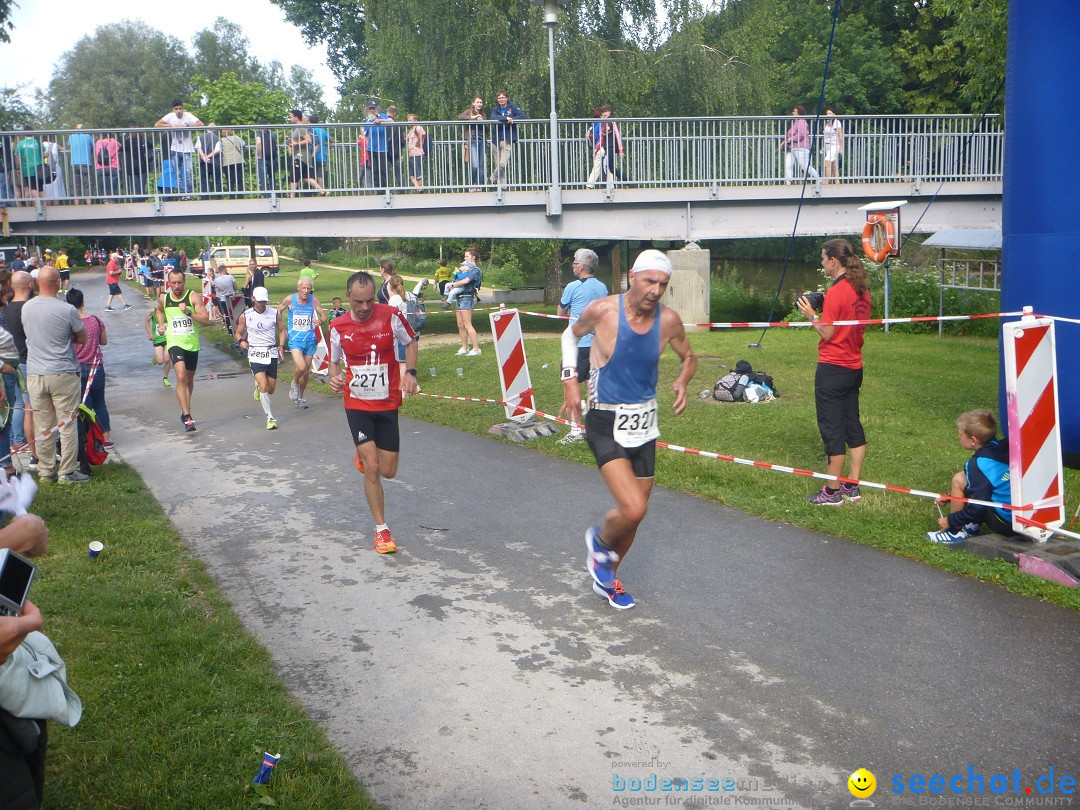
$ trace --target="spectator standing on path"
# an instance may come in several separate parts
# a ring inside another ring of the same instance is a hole
[[[30,300],[32,279],[29,273],[24,270],[13,273],[11,280],[13,297],[4,309],[4,326],[13,336],[19,357],[17,396],[12,402],[12,441],[16,450],[27,447],[29,451],[29,456],[25,466],[32,471],[36,471],[38,462],[35,451],[33,414],[30,410],[29,397],[25,390],[27,355],[26,337],[22,321],[22,309],[25,303]]]
[[[478,337],[472,322],[472,316],[475,305],[477,291],[480,284],[480,273],[477,263],[477,250],[475,246],[467,249],[464,253],[464,263],[469,269],[469,283],[461,287],[462,291],[455,299],[455,316],[461,345],[456,355],[479,356],[481,352],[478,341]]]
[[[225,129],[222,134],[221,143],[221,162],[223,175],[230,193],[227,197],[232,198],[243,197],[245,190],[244,151],[247,145],[233,129]]]
[[[822,267],[832,282],[826,291],[820,318],[805,295],[796,300],[797,307],[811,322],[819,335],[818,362],[815,377],[815,401],[818,427],[823,441],[827,460],[827,472],[833,479],[834,487],[826,483],[819,492],[807,497],[811,504],[826,506],[842,506],[847,501],[858,503],[862,499],[859,485],[838,482],[849,449],[851,458],[848,478],[858,480],[868,450],[859,411],[859,394],[863,377],[862,349],[866,325],[838,326],[830,322],[841,320],[864,320],[870,318],[871,304],[865,267],[847,240],[833,239],[823,244],[821,256]]]
[[[267,420],[266,430],[277,430],[277,422],[272,412],[271,398],[276,388],[279,360],[277,341],[279,314],[277,310],[268,307],[269,294],[265,287],[255,287],[252,292],[253,307],[240,315],[237,320],[236,334],[238,346],[246,352],[251,370],[256,382],[255,398],[260,404]]]
[[[809,127],[804,117],[805,111],[803,107],[796,105],[792,111],[794,120],[781,143],[785,153],[785,179],[786,185],[791,185],[793,177],[801,181],[808,173],[811,180],[818,181],[818,174],[815,168],[810,165],[810,136]]]
[[[379,263],[382,280],[377,297],[377,303],[388,304],[389,300],[389,280],[396,273],[394,264],[391,259],[382,259]]]
[[[222,173],[222,148],[221,139],[213,128],[217,126],[214,122],[210,122],[209,128],[198,137],[196,147],[196,152],[199,158],[200,191],[204,194],[211,193],[220,193],[222,189],[221,181]]]
[[[189,128],[205,126],[202,121],[189,112],[185,111],[183,103],[179,98],[172,103],[172,111],[164,116],[154,126],[171,128],[173,132],[169,140],[169,152],[171,157],[179,191],[188,200],[193,190],[192,155],[195,151]]]
[[[112,253],[106,267],[106,282],[108,286],[108,297],[104,310],[110,312],[114,311],[112,304],[114,297],[119,297],[119,299],[124,311],[132,309],[132,305],[128,304],[125,300],[123,296],[120,284],[121,269],[118,254]],[[77,309],[81,309],[81,304],[73,304]]]
[[[479,192],[484,182],[486,165],[487,141],[486,136],[487,118],[482,97],[474,96],[470,106],[459,115],[459,119],[471,122],[464,127],[464,161],[469,164],[470,192]]]
[[[515,146],[518,141],[517,122],[525,119],[525,112],[518,106],[510,102],[506,90],[501,90],[496,94],[497,106],[492,108],[490,118],[499,124],[493,127],[492,142],[496,150],[497,160],[489,182],[498,186],[507,185],[509,178],[508,165],[512,157]]]
[[[572,268],[575,280],[569,283],[563,292],[557,314],[561,317],[569,316],[569,325],[573,325],[583,312],[586,306],[594,300],[607,297],[608,293],[607,287],[594,276],[599,262],[597,254],[589,249],[580,249],[575,252]],[[587,382],[590,376],[590,355],[594,333],[588,333],[578,340],[577,382]],[[556,443],[561,444],[570,444],[583,440],[585,436],[584,431],[579,427],[573,427],[568,434]]]
[[[55,268],[46,266],[40,270],[38,278],[39,296],[26,302],[22,309],[22,322],[27,344],[27,387],[38,433],[36,442],[39,461],[39,479],[67,483],[82,483],[90,478],[77,469],[78,459],[76,412],[81,397],[80,370],[73,346],[85,343],[87,338],[85,326],[74,307],[56,298],[59,287],[59,275]],[[61,450],[59,467],[55,465],[55,442],[52,438],[52,430],[60,422],[66,423],[59,430]]]
[[[609,121],[612,111],[610,106],[604,104],[594,112],[594,117],[600,119],[590,127],[586,139],[592,144],[594,157],[593,165],[585,188],[593,188],[603,174],[605,183],[619,177],[615,164],[616,158],[624,155],[621,133],[617,122]]]
[[[94,193],[93,187],[94,177],[93,165],[94,157],[94,137],[83,131],[84,124],[78,123],[75,131],[69,138],[68,144],[72,174],[72,191],[76,204],[82,203],[89,204]]]
[[[256,258],[249,259],[245,281],[243,288],[243,293],[246,307],[252,307],[251,293],[255,287],[265,286],[265,274],[261,267],[258,266]]]
[[[656,395],[659,357],[668,344],[682,360],[678,378],[673,382],[675,415],[686,409],[686,390],[698,364],[678,313],[660,303],[671,277],[671,262],[660,250],[643,250],[631,268],[628,292],[596,300],[587,306],[579,319],[564,331],[562,341],[562,374],[565,410],[574,422],[580,421],[580,389],[577,377],[578,341],[594,331],[590,360],[589,409],[586,419],[587,440],[603,477],[617,504],[606,514],[603,524],[586,531],[587,568],[593,579],[593,591],[618,609],[630,609],[636,604],[616,576],[620,563],[624,561],[647,511],[653,485],[656,441],[659,436]]]
[[[2,373],[2,388],[0,388],[0,401],[6,401],[10,408],[15,408],[18,397],[19,379],[18,375],[19,353],[13,335],[0,323],[0,373]],[[0,465],[8,476],[14,476],[17,472],[14,463],[13,448],[14,420],[12,411],[0,431]],[[4,320],[6,306],[0,298],[0,321]]]
[[[236,281],[224,264],[217,269],[213,282],[215,295],[214,302],[223,317],[227,331],[232,335],[234,326],[232,316],[232,301],[237,292]]]
[[[209,325],[209,316],[205,309],[201,294],[185,290],[186,278],[180,270],[171,270],[168,277],[169,290],[159,297],[157,309],[158,333],[167,335],[166,346],[175,370],[177,382],[175,388],[181,412],[180,418],[186,432],[192,432],[197,429],[189,409],[193,391],[194,373],[197,368],[200,345],[198,325]]]
[[[106,326],[97,315],[87,315],[84,310],[85,300],[81,290],[73,289],[66,295],[67,302],[77,310],[86,330],[86,341],[76,347],[76,354],[80,367],[81,390],[86,391],[89,384],[87,403],[94,412],[96,421],[102,432],[105,449],[111,449],[113,445],[110,439],[111,429],[109,415],[105,400],[105,370],[102,353],[100,347],[108,344]],[[97,367],[92,383],[89,378],[96,361]]]
[[[283,300],[277,309],[280,325],[280,347],[282,354],[288,347],[294,362],[294,378],[290,388],[290,399],[296,402],[299,409],[309,408],[304,395],[308,383],[313,357],[317,347],[315,325],[325,320],[325,314],[318,299],[313,293],[311,279],[301,278],[297,284],[297,292]]]
[[[375,281],[370,274],[362,271],[350,276],[346,289],[350,311],[331,322],[329,378],[331,391],[344,394],[344,405],[350,431],[355,447],[355,464],[364,476],[364,494],[375,523],[374,546],[378,553],[393,553],[397,548],[385,519],[385,500],[381,478],[395,478],[400,452],[398,413],[403,397],[419,392],[416,374],[417,350],[412,329],[397,308],[376,303]],[[395,341],[406,346],[406,373],[401,377],[395,357]],[[341,360],[345,360],[346,374],[342,375]]]

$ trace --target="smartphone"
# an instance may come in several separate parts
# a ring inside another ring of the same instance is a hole
[[[23,610],[36,569],[35,565],[9,549],[0,549],[0,615],[19,615]]]

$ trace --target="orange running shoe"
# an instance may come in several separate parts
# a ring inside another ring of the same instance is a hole
[[[362,474],[366,471],[363,463],[360,457],[358,447],[356,453],[354,457],[354,465],[358,471]]]
[[[394,553],[397,549],[396,545],[391,536],[389,530],[386,529],[375,532],[374,542],[375,548],[377,552],[383,554]]]

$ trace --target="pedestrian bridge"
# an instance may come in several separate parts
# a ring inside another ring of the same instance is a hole
[[[790,235],[823,236],[859,231],[865,218],[858,208],[872,201],[906,199],[905,230],[921,217],[919,230],[1000,227],[1004,133],[1000,117],[944,116],[843,117],[844,139],[838,181],[784,176],[788,157],[780,145],[792,118],[616,119],[623,153],[615,158],[613,175],[596,157],[590,134],[596,119],[559,120],[554,141],[547,120],[517,123],[518,138],[501,173],[491,123],[471,131],[465,122],[329,124],[308,145],[291,126],[13,133],[13,146],[28,137],[43,143],[59,175],[39,196],[10,201],[2,211],[4,232],[12,237],[71,235],[98,236],[169,235],[221,237],[504,237],[511,238],[696,240]],[[813,137],[810,167],[823,173],[821,139]],[[367,142],[387,143],[387,151],[368,151]],[[196,154],[182,152],[186,136]]]

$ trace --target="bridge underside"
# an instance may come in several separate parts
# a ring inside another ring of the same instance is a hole
[[[641,239],[681,241],[786,236],[794,229],[800,191],[799,186],[724,186],[713,188],[618,188],[608,198],[602,189],[563,191],[563,214],[547,217],[547,191],[406,194],[259,199],[177,201],[13,208],[4,210],[4,236],[138,236],[169,235],[221,237],[397,237],[450,238],[459,237],[616,240]],[[861,230],[865,217],[858,207],[874,201],[907,199],[901,227],[907,232],[919,221],[918,232],[932,232],[945,228],[997,228],[1001,226],[1001,183],[975,181],[915,184],[910,182],[807,186],[795,233],[804,236],[842,235]]]

